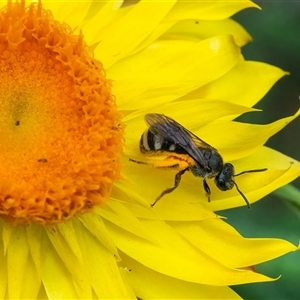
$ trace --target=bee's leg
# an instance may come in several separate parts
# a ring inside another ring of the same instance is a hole
[[[186,168],[178,172],[175,176],[174,186],[163,191],[160,195],[151,205],[152,208],[164,195],[165,195],[172,192],[173,191],[179,186],[181,180],[181,176],[190,168]]]
[[[203,186],[206,193],[207,199],[208,197],[208,202],[210,202],[210,198],[211,192],[209,187],[205,179],[203,181]]]
[[[152,164],[149,163],[144,161],[140,161],[129,158],[129,161],[139,164],[150,165]]]
[[[141,161],[129,158],[129,161],[139,164],[147,165],[160,169],[176,169],[184,167],[187,167],[181,163],[180,161],[173,159],[167,159],[160,161],[154,161],[156,162],[150,161]]]

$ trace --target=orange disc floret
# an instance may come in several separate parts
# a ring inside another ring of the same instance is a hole
[[[25,0],[15,3],[9,0],[6,7],[0,11],[0,181],[0,215],[15,223],[23,222],[56,223],[67,219],[79,212],[84,212],[107,200],[114,180],[119,178],[120,166],[118,159],[122,150],[123,127],[120,123],[120,115],[117,110],[115,100],[111,93],[110,81],[106,79],[101,63],[95,59],[83,39],[82,35],[74,35],[69,27],[54,20],[50,12],[42,8],[41,2],[25,7]]]

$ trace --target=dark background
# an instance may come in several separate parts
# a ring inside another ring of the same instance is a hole
[[[300,105],[299,97],[300,93],[300,1],[255,1],[263,10],[249,9],[245,10],[232,17],[247,29],[253,38],[253,42],[243,47],[243,55],[248,60],[262,61],[279,67],[286,71],[290,72],[290,76],[283,77],[255,107],[263,109],[265,113],[260,113],[243,116],[240,120],[253,123],[264,124],[294,114]],[[288,240],[297,246],[300,238],[300,206],[292,206],[288,199],[283,199],[279,194],[275,192],[252,206],[251,212],[244,207],[220,212],[220,214],[228,218],[227,222],[235,226],[244,237],[276,237]],[[260,265],[256,266],[256,270],[273,278],[283,275],[280,279],[274,282],[268,283],[251,284],[232,287],[239,295],[245,299],[300,299],[300,251],[299,251]],[[300,161],[300,117],[268,141],[267,145]],[[300,178],[291,183],[300,189]]]

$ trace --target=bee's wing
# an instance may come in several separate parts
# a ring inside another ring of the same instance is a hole
[[[154,134],[158,134],[162,136],[162,137],[171,141],[176,145],[178,145],[184,149],[189,155],[201,165],[206,168],[207,164],[207,160],[204,156],[200,148],[206,149],[209,148],[218,151],[205,142],[174,120],[168,117],[161,114],[147,114],[145,117],[146,122],[150,125],[150,131]]]

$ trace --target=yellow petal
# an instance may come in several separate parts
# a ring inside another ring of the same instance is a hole
[[[49,299],[78,299],[78,295],[76,291],[73,279],[71,275],[66,268],[64,263],[60,257],[49,242],[49,240],[44,239],[42,240],[43,246],[43,251],[47,254],[43,261],[42,270],[42,278],[43,282],[47,295]]]
[[[72,280],[77,288],[78,295],[81,297],[85,297],[87,298],[91,297],[90,284],[87,277],[87,271],[84,265],[82,255],[81,248],[79,249],[75,246],[77,248],[73,249],[69,245],[75,245],[78,238],[78,233],[76,230],[76,237],[74,237],[75,231],[71,230],[68,234],[67,240],[61,232],[66,232],[68,228],[74,226],[75,219],[72,219],[72,221],[61,223],[59,228],[56,226],[48,226],[46,231],[49,238],[55,250],[51,246],[51,250],[48,252],[56,252],[59,256],[59,260],[56,258],[56,254],[47,254],[51,257],[49,259],[55,260],[57,271],[61,269],[66,269],[72,276]],[[65,225],[70,222],[74,223],[71,225]],[[64,267],[59,266],[59,261],[61,263]],[[64,225],[67,228],[63,229]],[[52,271],[55,272],[55,269]]]
[[[2,230],[2,237],[4,253],[5,255],[7,250],[14,228],[11,224],[10,224],[1,219],[0,221]]]
[[[123,60],[121,64],[117,64],[107,70],[108,77],[114,79],[114,92],[118,99],[120,108],[126,110],[132,110],[161,105],[170,101],[176,99],[192,90],[208,83],[220,77],[230,70],[238,61],[240,54],[239,49],[234,43],[231,36],[224,35],[205,40],[198,43],[194,43],[187,41],[158,41],[153,44],[144,50]]]
[[[139,205],[148,207],[148,203],[146,203],[141,195],[133,188],[132,188],[131,184],[128,184],[128,181],[131,181],[128,176],[123,175],[124,180],[120,181],[116,181],[112,190],[111,199],[111,200],[115,200],[124,202],[129,203],[138,203]],[[126,164],[128,161],[128,157],[124,163]],[[121,159],[124,161],[124,158]]]
[[[93,236],[111,252],[117,257],[118,257],[118,253],[116,248],[101,218],[95,213],[88,213],[81,216],[79,216],[79,218],[82,223]]]
[[[107,27],[109,28],[115,21],[119,20],[125,16],[132,7],[124,7],[120,10],[119,7],[118,1],[110,1],[106,2],[93,2],[93,3],[88,13],[86,18],[89,21],[84,22],[80,27],[84,35],[86,42],[90,45],[99,43],[99,38],[96,37],[101,34],[102,30],[103,30]]]
[[[113,223],[136,235],[141,237],[146,240],[150,242],[155,242],[156,240],[152,233],[147,230],[143,225],[125,206],[121,204],[116,201],[111,201],[107,204],[115,211],[111,212],[107,207],[102,206],[95,210],[101,217]]]
[[[43,257],[41,251],[41,243],[42,237],[45,232],[42,226],[40,226],[36,224],[31,224],[26,227],[26,234],[28,242],[29,248],[30,253],[37,271],[38,272],[38,276],[40,279],[41,275],[41,271],[42,259]]]
[[[21,293],[22,292],[23,278],[26,274],[25,271],[29,252],[27,240],[24,227],[17,227],[13,230],[12,234],[7,251],[7,263],[9,267],[7,270],[8,281],[7,279],[8,289],[7,294],[9,299],[20,299]]]
[[[82,0],[79,2],[75,2],[72,0],[63,0],[65,1],[57,0],[46,1],[42,0],[43,8],[51,10],[52,13],[55,18],[61,22],[66,22],[72,28],[73,28],[77,27],[84,19],[84,18],[88,11],[92,2],[91,0]]]
[[[177,38],[188,39],[201,40],[215,36],[226,34],[230,34],[233,35],[235,43],[240,47],[243,46],[253,39],[251,37],[248,33],[240,24],[235,21],[231,19],[225,19],[223,20],[214,21],[202,20],[187,20],[179,22],[175,25],[162,36],[162,38],[171,38],[175,39]]]
[[[101,10],[105,11],[107,7],[106,5],[110,3],[111,4],[110,7],[111,7],[109,11],[115,10],[122,11],[118,9],[121,7],[123,11],[127,11],[126,10],[124,6],[122,6],[124,1],[122,0],[113,0],[111,1],[92,1],[91,5],[87,14],[85,18],[85,20],[91,21],[91,19],[100,13]],[[103,20],[101,19],[103,18],[98,18],[99,26]],[[109,21],[109,17],[107,14],[108,19]],[[105,12],[109,13],[108,11]]]
[[[55,227],[58,229],[62,236],[62,238],[68,245],[71,250],[80,261],[81,263],[82,261],[82,255],[75,230],[72,222],[66,222],[59,224]]]
[[[203,86],[187,95],[181,99],[218,99],[251,107],[257,103],[270,89],[278,80],[288,73],[274,66],[260,62],[240,60],[230,71],[220,78]],[[232,85],[234,82],[234,89]]]
[[[149,2],[143,0],[130,7],[129,11],[123,17],[119,18],[113,23],[106,27],[100,32],[97,33],[92,42],[96,42],[100,41],[99,45],[95,51],[95,55],[101,60],[105,68],[109,68],[111,65],[130,54],[131,51],[151,33],[154,28],[158,25],[173,6],[176,1],[154,2]],[[152,16],[144,23],[145,14]]]
[[[287,241],[279,239],[261,238],[262,239],[246,238],[242,237],[234,228],[220,219],[215,219],[202,222],[172,222],[172,227],[178,231],[194,245],[206,253],[213,258],[216,259],[225,265],[232,268],[239,268],[252,266],[278,257],[293,251],[299,250],[299,247],[297,247]]]
[[[139,205],[127,203],[126,205],[134,215],[140,218],[150,219],[154,220],[158,218],[165,220],[183,221],[202,220],[210,219],[219,217],[211,211],[202,207],[191,204],[184,202],[177,198],[173,198],[172,201],[161,201],[154,209],[149,206],[143,207]],[[153,197],[152,201],[153,203],[154,199]],[[149,199],[149,197],[146,198]]]
[[[136,299],[136,298],[131,289],[123,280],[118,269],[114,255],[107,248],[97,241],[91,233],[82,229],[84,228],[78,220],[74,220],[74,227],[76,230],[84,260],[84,269],[86,272],[84,279],[92,286],[97,299]],[[83,298],[92,298],[90,297],[80,297]]]
[[[183,280],[198,283],[212,285],[224,286],[249,282],[268,281],[273,279],[260,274],[245,270],[239,270],[228,268],[211,258],[200,250],[196,250],[193,246],[177,233],[170,227],[161,221],[152,221],[143,220],[143,226],[148,227],[148,230],[154,232],[158,245],[151,243],[145,243],[144,239],[125,231],[125,230],[109,222],[105,222],[108,229],[112,235],[118,248],[123,252],[147,267],[164,274]],[[201,268],[195,268],[195,266],[201,266]]]
[[[4,252],[4,247],[2,239],[0,239],[0,266],[1,264],[0,273],[0,299],[4,299],[8,297],[5,297],[7,288],[7,266],[7,259]]]
[[[38,273],[32,258],[30,255],[27,260],[27,264],[26,265],[23,279],[22,284],[21,298],[24,299],[37,299],[41,284],[41,278]]]
[[[124,254],[122,254],[122,265],[123,274],[133,288],[136,295],[142,299],[231,299],[241,299],[235,292],[228,287],[204,285],[188,282],[164,275],[146,267]],[[202,266],[198,267],[202,269]]]
[[[232,161],[249,155],[264,144],[271,136],[278,132],[293,120],[298,117],[300,113],[300,108],[293,116],[280,119],[272,123],[264,125],[249,124],[229,121],[218,120],[212,123],[210,123],[198,129],[194,129],[193,132],[202,139],[214,147],[218,149],[225,161]]]
[[[192,1],[180,0],[168,16],[168,21],[171,20],[191,19],[214,20],[218,20],[225,19],[229,17],[243,9],[252,7],[257,8],[260,7],[251,1],[245,0],[239,0],[230,2],[228,1]]]
[[[247,32],[236,22],[227,18],[240,9],[241,4],[247,7],[259,7],[249,1],[248,2],[244,1],[238,5],[236,2],[229,8],[227,1],[226,6],[228,9],[226,12],[219,1],[216,6],[213,2],[190,3],[187,5],[190,5],[189,10],[186,10],[187,6],[186,2],[183,4],[178,1],[166,17],[152,32],[143,42],[134,49],[134,52],[140,51],[146,47],[159,37],[169,39],[167,38],[178,39],[176,38],[188,39],[192,36],[201,39],[222,34],[229,34],[233,35],[236,44],[242,46],[251,40],[251,38]],[[183,7],[184,11],[179,12]]]

